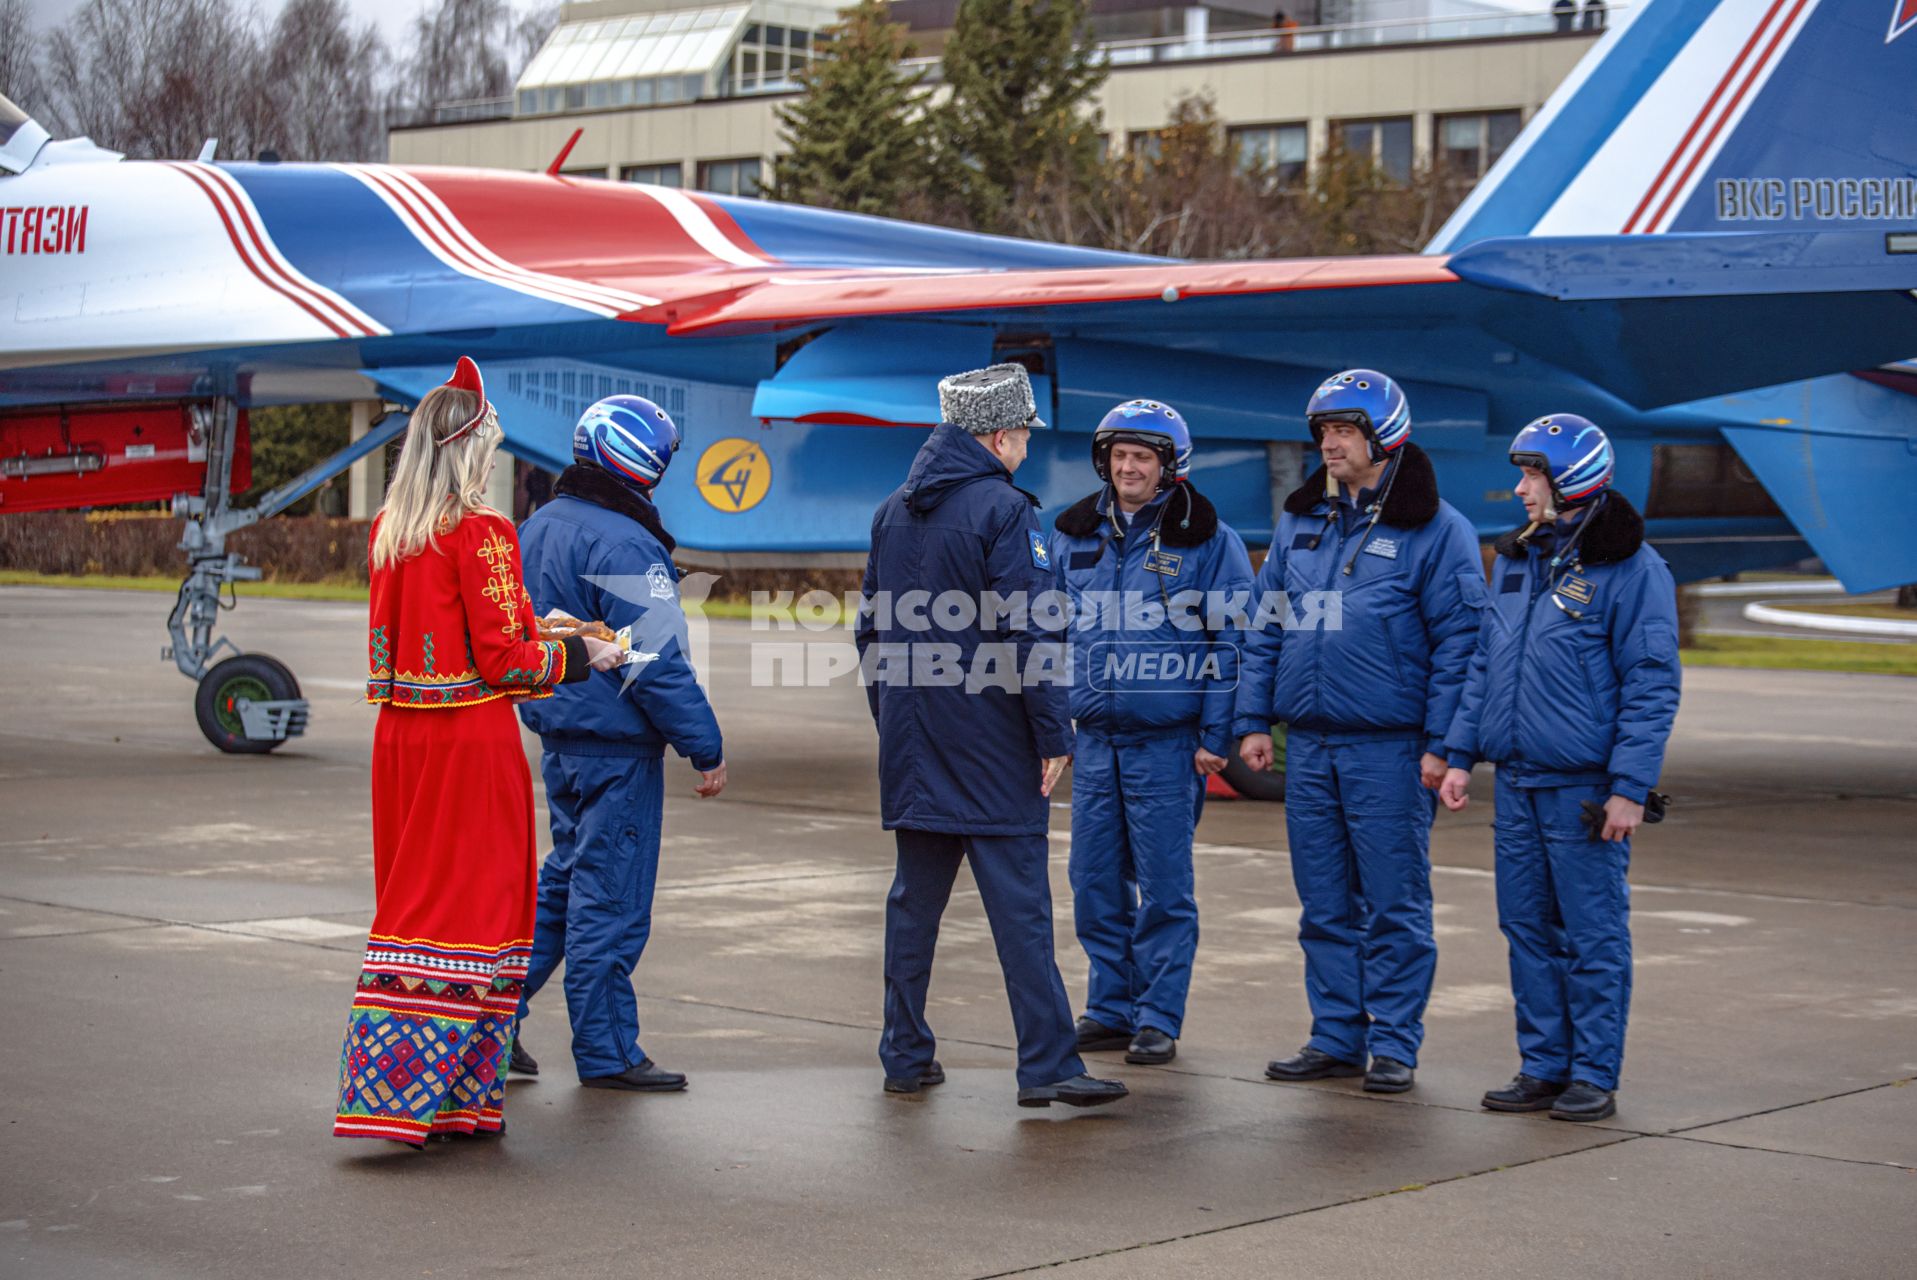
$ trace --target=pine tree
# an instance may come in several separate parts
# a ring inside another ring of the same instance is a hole
[[[944,77],[952,95],[937,113],[939,192],[957,201],[977,229],[987,231],[1029,230],[1021,210],[1074,198],[1096,185],[1100,162],[1099,114],[1090,106],[1107,75],[1088,32],[1086,0],[961,0],[954,33],[943,55]]]
[[[903,25],[890,22],[885,0],[862,0],[842,13],[820,48],[820,55],[798,76],[805,92],[793,105],[778,110],[787,155],[779,157],[770,193],[775,200],[869,214],[897,214],[908,197],[922,190],[927,170],[925,128],[917,97],[924,73],[904,70],[899,62],[914,55]]]
[[[314,404],[254,409],[250,414],[252,471],[250,488],[238,501],[240,505],[252,505],[266,492],[290,480],[347,445],[350,438],[350,407],[344,404]],[[345,477],[337,477],[288,509],[289,514],[308,514],[342,509]]]

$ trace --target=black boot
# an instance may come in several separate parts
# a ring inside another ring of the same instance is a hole
[[[1108,1026],[1087,1015],[1079,1018],[1075,1025],[1076,1047],[1079,1052],[1117,1050],[1128,1048],[1131,1038],[1131,1032]]]
[[[1017,1099],[1018,1106],[1038,1108],[1048,1107],[1054,1102],[1076,1107],[1092,1107],[1114,1102],[1127,1096],[1129,1090],[1120,1081],[1094,1079],[1088,1073],[1053,1084],[1019,1089]]]
[[[1389,1057],[1375,1056],[1363,1084],[1363,1091],[1378,1093],[1400,1093],[1408,1091],[1414,1086],[1415,1069],[1403,1062]]]
[[[934,1059],[924,1071],[914,1076],[885,1078],[883,1088],[885,1093],[906,1094],[916,1094],[923,1088],[943,1084],[946,1078],[940,1064]]]
[[[1177,1040],[1157,1027],[1144,1027],[1130,1040],[1125,1057],[1126,1063],[1136,1065],[1157,1065],[1171,1062],[1176,1056]]]
[[[1365,1075],[1365,1067],[1361,1064],[1337,1059],[1308,1045],[1291,1058],[1271,1061],[1266,1068],[1267,1079],[1288,1081],[1300,1081],[1327,1078],[1349,1078]]]
[[[1489,1091],[1481,1097],[1481,1105],[1486,1109],[1502,1112],[1531,1112],[1550,1109],[1557,1098],[1566,1092],[1567,1084],[1547,1081],[1520,1073],[1508,1084],[1502,1088]]]
[[[665,1071],[649,1058],[615,1075],[580,1079],[583,1087],[611,1089],[638,1092],[671,1092],[685,1089],[688,1082],[685,1074]]]
[[[524,1045],[523,1036],[516,1031],[511,1049],[509,1060],[509,1071],[514,1074],[536,1077],[539,1073],[539,1065],[526,1049]]]
[[[1614,1093],[1582,1081],[1575,1081],[1558,1098],[1551,1108],[1550,1115],[1554,1119],[1576,1122],[1590,1122],[1612,1117],[1616,1111]]]

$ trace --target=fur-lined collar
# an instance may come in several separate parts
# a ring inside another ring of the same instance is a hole
[[[668,555],[676,549],[676,542],[663,525],[655,505],[595,467],[573,463],[562,472],[554,487],[554,495],[574,497],[628,517],[638,523],[660,541]]]
[[[1643,545],[1645,528],[1642,516],[1622,493],[1612,490],[1605,495],[1596,509],[1586,518],[1588,526],[1577,546],[1577,558],[1587,565],[1611,564],[1628,559]],[[1513,559],[1524,559],[1529,545],[1519,541],[1522,529],[1502,535],[1494,545],[1500,554]]]
[[[1167,493],[1164,502],[1164,513],[1159,525],[1161,543],[1168,547],[1191,548],[1205,544],[1217,531],[1219,523],[1215,507],[1188,480]],[[1101,489],[1090,494],[1060,514],[1054,523],[1058,531],[1072,537],[1094,536],[1109,519],[1105,502],[1109,489]]]
[[[1390,486],[1379,520],[1380,524],[1405,529],[1423,526],[1438,514],[1440,499],[1434,468],[1427,454],[1414,443],[1406,442],[1395,466],[1397,473]],[[1327,499],[1324,469],[1321,465],[1305,483],[1286,498],[1284,508],[1287,513],[1302,517],[1318,512]]]

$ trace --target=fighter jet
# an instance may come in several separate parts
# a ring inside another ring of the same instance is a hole
[[[1448,497],[1489,537],[1515,522],[1506,444],[1518,426],[1545,411],[1577,412],[1604,425],[1618,446],[1618,480],[1681,580],[1819,556],[1855,591],[1917,580],[1917,203],[1917,10],[1909,0],[1652,0],[1624,11],[1422,255],[1188,263],[1001,238],[748,199],[535,173],[374,165],[128,161],[83,139],[61,140],[0,99],[0,512],[174,497],[191,569],[171,621],[171,657],[200,686],[201,726],[226,750],[264,750],[299,730],[307,713],[291,672],[214,636],[221,586],[259,571],[224,549],[231,530],[276,511],[395,435],[401,416],[247,511],[230,501],[245,486],[248,407],[333,400],[417,401],[464,354],[482,363],[513,454],[558,470],[577,414],[604,394],[644,393],[673,411],[687,434],[697,482],[660,495],[681,544],[704,552],[850,554],[864,550],[870,515],[937,418],[938,378],[1004,359],[1030,368],[1046,421],[1019,479],[1055,506],[1084,490],[1089,431],[1113,403],[1144,394],[1177,405],[1197,435],[1195,479],[1254,545],[1306,467],[1305,401],[1327,371],[1362,363],[1401,380]]]

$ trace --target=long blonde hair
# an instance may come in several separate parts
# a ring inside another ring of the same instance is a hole
[[[442,385],[429,392],[414,410],[380,515],[371,555],[374,568],[386,568],[437,544],[437,535],[451,532],[467,514],[484,507],[483,495],[490,464],[502,437],[495,411],[489,407],[484,420],[469,434],[444,444],[445,438],[470,421],[480,402],[473,392]]]

